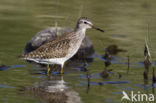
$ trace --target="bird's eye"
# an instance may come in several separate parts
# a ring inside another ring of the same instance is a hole
[[[87,24],[87,22],[84,22],[84,24]]]

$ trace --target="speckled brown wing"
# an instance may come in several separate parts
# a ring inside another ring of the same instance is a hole
[[[68,50],[70,46],[70,42],[71,40],[69,35],[65,35],[58,37],[55,39],[51,41],[46,43],[37,49],[29,53],[22,56],[22,58],[34,58],[32,59],[38,58],[42,59],[57,58],[61,58],[66,56],[68,52]]]

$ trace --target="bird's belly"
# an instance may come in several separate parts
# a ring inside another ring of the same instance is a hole
[[[61,64],[59,65],[65,64],[63,63],[67,60],[64,58],[56,58],[46,59],[42,59],[36,58],[38,59],[27,58],[27,60],[33,61],[37,63],[44,64]]]

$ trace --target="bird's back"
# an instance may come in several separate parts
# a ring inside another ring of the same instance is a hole
[[[21,55],[20,58],[26,59],[31,58],[35,58],[33,59],[38,58],[42,59],[57,58],[61,58],[66,56],[68,52],[70,46],[71,38],[73,37],[73,33],[75,32],[69,32],[71,33],[64,34],[55,38],[55,39],[44,44],[37,49],[29,53]]]

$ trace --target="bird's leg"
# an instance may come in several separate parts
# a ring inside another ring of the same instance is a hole
[[[47,72],[47,76],[51,75],[50,74],[50,67],[48,63],[47,68],[48,68]]]
[[[63,75],[63,68],[61,66],[61,72],[60,73],[62,77]]]
[[[61,65],[61,70],[60,73],[62,77],[63,75],[63,65]]]
[[[50,66],[48,61],[47,69],[48,68],[47,72],[47,76],[51,75],[50,74]]]

